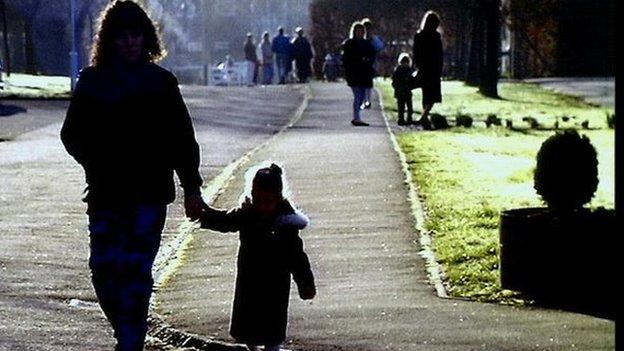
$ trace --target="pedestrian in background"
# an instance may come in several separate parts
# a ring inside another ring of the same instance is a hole
[[[230,211],[219,210],[206,206],[201,221],[201,227],[223,232],[239,232],[240,243],[238,252],[236,282],[230,329],[230,333],[238,342],[246,344],[249,351],[261,351],[259,345],[264,345],[264,351],[278,351],[286,336],[291,275],[298,287],[299,296],[305,300],[313,299],[316,294],[313,274],[298,231],[307,227],[309,220],[305,215],[295,209],[285,195],[286,189],[281,168],[274,164],[252,168],[246,173],[246,189],[241,198],[241,205]]]
[[[281,26],[278,29],[278,35],[273,38],[272,43],[272,49],[275,54],[279,84],[285,84],[286,82],[287,76],[291,70],[292,60],[291,58],[292,50],[291,38],[284,34],[284,30]]]
[[[361,120],[361,107],[365,99],[366,89],[372,88],[374,75],[373,66],[375,55],[374,48],[369,40],[366,39],[366,28],[361,22],[357,21],[352,24],[350,32],[350,36],[343,44],[343,52],[342,61],[345,77],[348,85],[352,90],[354,98],[353,107],[353,118],[351,122],[354,126],[368,126],[369,124]]]
[[[420,29],[414,37],[413,54],[413,62],[414,66],[417,70],[416,79],[416,85],[422,89],[422,105],[423,111],[421,117],[417,123],[421,125],[425,129],[432,129],[431,123],[428,117],[434,104],[442,101],[441,92],[441,78],[443,63],[443,53],[441,37],[437,30],[440,23],[440,19],[436,12],[428,11],[423,17]]]
[[[272,84],[273,78],[273,69],[274,61],[269,32],[265,31],[263,34],[262,40],[259,46],[260,51],[262,56],[262,84],[267,85]]]
[[[366,29],[366,37],[371,43],[374,49],[375,53],[375,57],[373,62],[373,66],[374,78],[379,74],[379,66],[377,58],[381,51],[385,48],[385,44],[381,37],[375,34],[373,25],[372,21],[368,18],[363,18],[362,23]],[[363,106],[360,108],[367,109],[371,107],[371,97],[372,87],[366,90],[365,100]]]
[[[252,86],[257,84],[258,59],[257,57],[256,46],[253,40],[253,37],[251,33],[247,33],[246,40],[244,46],[244,51],[247,68],[246,73],[246,82],[248,86]]]
[[[295,65],[297,72],[297,76],[299,83],[306,83],[311,75],[312,73],[311,65],[311,61],[314,55],[311,45],[308,39],[304,35],[304,31],[300,26],[295,29],[297,36],[292,43],[293,57],[295,61]]]
[[[398,63],[392,75],[392,85],[394,89],[394,95],[397,101],[398,115],[398,125],[403,126],[412,123],[413,108],[412,101],[413,75],[412,77],[413,70],[411,66],[411,60],[408,53],[401,53],[398,58]],[[407,108],[407,120],[405,120],[405,114]]]
[[[150,297],[153,289],[152,266],[159,247],[168,204],[175,199],[174,170],[184,190],[186,215],[193,220],[200,218],[204,204],[200,195],[201,178],[198,170],[200,163],[200,150],[195,138],[192,122],[178,87],[178,82],[174,75],[153,62],[162,58],[164,52],[154,24],[143,9],[133,1],[113,1],[103,11],[93,47],[91,65],[81,71],[61,132],[61,139],[67,151],[84,169],[87,186],[86,197],[90,245],[89,265],[95,290],[100,306],[113,328],[117,342],[116,351],[142,351],[147,329],[147,318]]]

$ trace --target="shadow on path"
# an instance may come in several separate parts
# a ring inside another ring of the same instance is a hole
[[[26,113],[27,109],[20,106],[12,105],[5,105],[1,103],[0,104],[0,117],[5,117],[14,115],[20,113]]]

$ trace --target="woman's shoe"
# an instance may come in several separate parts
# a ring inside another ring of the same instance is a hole
[[[352,125],[357,126],[369,126],[369,124],[360,120],[352,120],[351,123]]]

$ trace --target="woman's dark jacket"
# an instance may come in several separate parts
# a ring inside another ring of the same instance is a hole
[[[373,85],[374,72],[373,65],[376,53],[373,46],[369,40],[352,38],[346,40],[343,44],[343,52],[342,61],[345,77],[349,86],[354,87],[360,87],[371,88]]]
[[[314,57],[311,45],[307,38],[299,36],[293,40],[292,45],[293,58],[294,58],[298,73],[301,77],[299,78],[305,78],[310,76],[312,72],[311,71],[310,60]]]
[[[102,67],[88,67],[82,70],[61,131],[61,139],[67,150],[85,170],[87,189],[85,200],[93,208],[144,203],[171,203],[175,197],[173,171],[177,173],[186,195],[199,194],[202,181],[198,171],[200,159],[199,149],[190,117],[179,90],[177,81],[173,74],[151,62],[134,67],[131,71],[124,71],[118,64]]]
[[[279,205],[278,216],[273,218],[262,218],[251,208],[238,208],[228,212],[215,210],[207,211],[201,221],[202,227],[222,232],[239,232],[240,244],[238,254],[235,296],[233,306],[230,333],[238,342],[261,345],[277,345],[285,340],[290,287],[292,274],[300,292],[303,288],[314,287],[314,280],[307,254],[304,252],[302,239],[298,235],[299,230],[307,227],[308,219],[303,214],[294,210],[288,202],[284,201]]]
[[[413,84],[414,79],[412,76],[413,70],[408,66],[404,66],[398,65],[395,69],[392,75],[392,85],[394,89],[394,94],[395,98],[406,98],[412,96],[411,89],[413,88]]]
[[[413,57],[414,66],[418,69],[417,77],[418,85],[422,87],[423,97],[423,103],[428,104],[437,102],[441,102],[441,93],[440,78],[442,73],[443,63],[443,54],[442,43],[440,34],[436,31],[421,30],[414,36]]]

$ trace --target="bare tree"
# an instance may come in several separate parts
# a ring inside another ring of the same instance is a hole
[[[484,63],[478,90],[484,95],[490,97],[498,97],[498,93],[497,86],[499,77],[501,37],[501,5],[500,0],[483,0],[482,3],[486,26],[486,33]]]
[[[2,25],[4,45],[3,50],[4,48],[5,70],[8,77],[11,73],[11,61],[9,48],[8,37],[8,30],[6,9],[6,5],[4,0],[0,0],[0,10],[2,18],[3,23]]]

